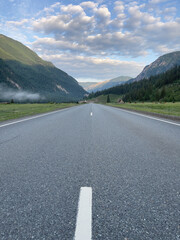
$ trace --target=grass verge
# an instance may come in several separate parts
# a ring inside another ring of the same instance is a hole
[[[12,119],[20,118],[22,117],[29,116],[37,114],[44,113],[52,111],[69,107],[75,106],[78,104],[72,103],[57,103],[52,104],[48,103],[46,104],[0,104],[0,121],[4,121]]]
[[[149,103],[126,103],[122,104],[112,103],[107,104],[107,105],[121,108],[134,110],[138,111],[142,111],[147,112],[160,114],[167,115],[176,116],[180,116],[180,102],[172,103],[153,103],[147,102]]]

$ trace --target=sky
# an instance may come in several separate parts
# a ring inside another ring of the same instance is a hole
[[[72,1],[68,0],[56,1],[58,0],[0,0],[0,33],[17,40],[29,47],[45,60],[50,61],[57,67],[66,72],[81,82],[89,81],[91,82],[108,80],[120,76],[125,76],[136,77],[142,70],[147,65],[154,61],[160,56],[167,53],[180,50],[180,0],[141,0],[137,1],[125,0],[121,1],[103,0],[90,1],[76,0]]]

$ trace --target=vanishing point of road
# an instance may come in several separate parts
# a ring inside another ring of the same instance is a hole
[[[180,123],[165,121],[106,106],[94,104],[86,104],[30,118],[12,121],[0,124],[0,240],[67,240],[71,239],[82,240],[180,240]]]

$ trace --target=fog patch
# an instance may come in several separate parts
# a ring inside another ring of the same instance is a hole
[[[10,88],[9,88],[2,84],[0,84],[0,100],[6,101],[10,101],[13,100],[19,102],[23,102],[27,101],[32,102],[38,101],[44,99],[39,93],[33,93],[29,91],[17,90]]]

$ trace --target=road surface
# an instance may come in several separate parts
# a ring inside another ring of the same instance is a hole
[[[87,239],[100,240],[180,240],[180,234],[180,125],[161,121],[107,106],[92,104],[86,104],[24,121],[13,120],[13,124],[0,123],[0,240],[23,240],[27,239],[44,240],[59,240],[80,239],[75,235],[76,230],[81,232],[87,223],[91,233],[87,234]],[[86,223],[83,219],[78,223],[79,215],[90,216]],[[84,207],[82,201],[92,201]],[[86,198],[87,194],[90,198],[92,193],[92,200]],[[79,192],[83,189],[90,192]]]

